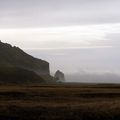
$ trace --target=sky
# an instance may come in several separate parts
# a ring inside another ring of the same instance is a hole
[[[0,0],[0,37],[1,41],[10,43],[14,46],[18,46],[24,50],[28,53],[34,56],[48,61],[50,64],[51,73],[54,73],[58,68],[62,71],[67,74],[74,73],[89,73],[115,73],[120,74],[120,63],[119,65],[120,57],[119,55],[120,47],[120,0]]]

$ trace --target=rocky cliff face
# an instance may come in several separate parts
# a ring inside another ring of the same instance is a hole
[[[29,55],[19,48],[14,46],[13,48],[10,44],[4,43],[3,44],[0,40],[0,82],[4,82],[5,80],[9,82],[14,80],[14,82],[17,81],[17,83],[21,81],[23,83],[28,81],[31,82],[45,82],[47,80],[48,80],[47,82],[51,82],[52,77],[50,75],[49,67],[49,63],[43,60],[35,58]],[[44,75],[44,79],[43,77]],[[48,79],[49,77],[49,80]]]
[[[38,74],[40,75],[44,75],[49,74],[49,63],[43,60],[35,58],[29,55],[23,51],[19,48],[17,47],[13,47],[9,44],[0,42],[0,66],[13,66],[26,69],[32,71],[33,71]]]
[[[41,77],[33,72],[28,70],[15,67],[0,67],[0,84],[4,84],[4,83],[6,84],[11,83],[18,84],[22,84],[26,83],[24,84],[29,83],[45,83],[45,80]]]
[[[64,73],[58,70],[58,72],[57,70],[54,77],[57,82],[64,82],[65,80],[65,78]]]

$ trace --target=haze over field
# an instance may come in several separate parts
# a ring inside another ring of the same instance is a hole
[[[0,38],[3,42],[7,42],[13,45],[19,46],[21,48],[32,55],[46,60],[50,62],[51,68],[51,72],[54,73],[58,69],[62,70],[66,74],[74,74],[71,78],[69,75],[68,81],[85,81],[89,82],[98,80],[97,82],[101,80],[101,78],[103,82],[119,82],[120,76],[120,63],[119,65],[120,58],[119,54],[120,48],[120,0],[0,0]],[[80,77],[84,79],[79,80]],[[114,78],[115,80],[111,79]],[[90,78],[90,80],[87,79]]]

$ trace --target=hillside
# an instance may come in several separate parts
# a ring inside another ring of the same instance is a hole
[[[19,48],[14,46],[13,48],[10,44],[0,42],[0,66],[15,66],[26,69],[33,71],[41,75],[42,74],[49,74],[49,63],[45,61],[35,58],[29,55],[23,51]]]
[[[28,83],[42,83],[46,81],[44,79],[33,72],[28,70],[23,69],[14,67],[2,67],[2,69],[0,69],[0,84],[7,83],[12,83],[19,84],[23,83],[21,84]]]
[[[45,82],[45,76],[49,77],[49,81],[52,80],[49,71],[49,63],[43,60],[35,58],[29,55],[19,48],[14,46],[13,48],[10,44],[4,43],[3,44],[0,40],[0,82],[3,81],[12,81],[16,82],[20,81],[25,82],[29,81],[34,82],[35,81],[41,82]],[[39,76],[44,76],[44,78],[43,78]]]

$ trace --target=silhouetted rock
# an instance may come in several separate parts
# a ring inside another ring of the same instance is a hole
[[[65,80],[65,78],[64,73],[59,70],[57,71],[56,72],[54,77],[57,82],[64,82]]]
[[[45,81],[43,78],[36,74],[32,71],[27,70],[25,69],[13,67],[0,67],[0,84],[7,83],[13,83],[17,84],[20,83],[18,84],[31,83],[44,83]]]
[[[13,48],[10,44],[0,42],[0,66],[13,66],[26,69],[32,71],[33,71],[38,74],[41,75],[42,75],[45,74],[43,75],[49,74],[49,63],[43,60],[35,58],[29,55],[19,48],[14,46]]]
[[[49,68],[49,63],[43,60],[35,58],[30,55],[29,55],[19,48],[15,46],[13,48],[10,44],[4,43],[3,44],[0,40],[0,82],[4,81],[8,82],[12,82],[12,81],[16,82],[20,82],[19,80],[21,80],[21,82],[51,82],[52,81],[53,83],[53,79],[50,75]]]

